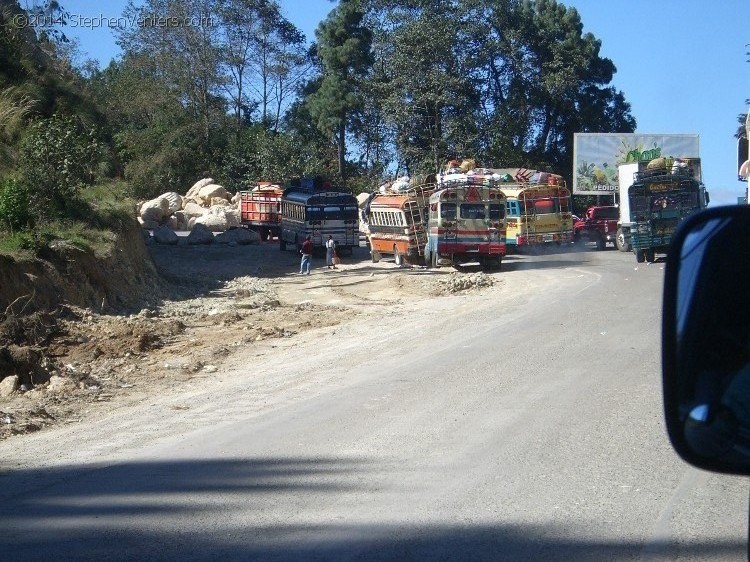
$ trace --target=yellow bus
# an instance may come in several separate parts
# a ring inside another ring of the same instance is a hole
[[[570,205],[570,193],[559,176],[550,176],[554,179],[554,184],[509,183],[500,185],[507,198],[507,221],[506,242],[508,246],[508,253],[522,248],[553,243],[559,244],[571,242],[573,238],[573,220]]]

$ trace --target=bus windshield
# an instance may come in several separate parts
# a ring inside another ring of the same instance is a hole
[[[468,219],[484,219],[486,214],[486,209],[484,204],[478,203],[479,204],[471,203],[462,203],[460,206],[460,212],[461,218]]]
[[[325,205],[327,206],[310,206],[306,208],[306,220],[310,221],[331,220],[357,219],[357,206]]]

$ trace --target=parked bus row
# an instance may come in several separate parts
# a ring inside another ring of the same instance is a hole
[[[560,176],[515,169],[513,176],[506,170],[482,169],[468,174],[458,170],[436,176],[433,183],[410,186],[406,191],[373,193],[363,204],[361,227],[366,230],[373,262],[379,261],[383,255],[392,255],[396,263],[423,263],[429,267],[478,263],[488,270],[499,268],[504,255],[526,247],[552,243],[560,244],[572,241],[573,221],[570,206],[570,194]]]
[[[330,235],[344,253],[351,253],[359,244],[360,227],[365,231],[373,262],[377,263],[383,256],[392,256],[396,264],[410,263],[436,267],[478,263],[486,270],[499,269],[504,255],[535,245],[572,241],[573,223],[570,207],[570,194],[560,176],[517,169],[511,171],[481,169],[468,174],[452,172],[426,178],[421,183],[401,184],[400,191],[371,193],[359,206],[356,198],[349,193],[333,189],[331,185],[318,179],[295,180],[284,189],[274,184],[263,183],[241,194],[242,223],[259,232],[262,240],[277,237],[281,251],[290,246],[299,248],[308,234],[315,245],[322,246]]]

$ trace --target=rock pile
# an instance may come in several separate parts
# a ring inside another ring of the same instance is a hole
[[[241,225],[239,204],[240,194],[231,195],[223,186],[216,184],[212,178],[204,178],[193,185],[184,196],[174,192],[165,193],[154,199],[139,203],[138,220],[144,230],[147,243],[175,245],[183,241],[189,245],[220,243],[232,245],[256,244],[261,242],[258,234],[252,231],[239,228]],[[190,231],[189,235],[182,240],[174,231]],[[223,233],[215,237],[213,233]],[[147,231],[153,231],[152,237]]]
[[[192,230],[198,224],[203,224],[210,232],[223,232],[231,228],[240,226],[239,196],[230,194],[223,186],[216,184],[212,178],[205,178],[195,183],[184,196],[174,192],[165,193],[151,200],[139,204],[139,221],[144,229],[155,231],[161,227],[166,227],[170,230]],[[172,238],[165,234],[169,240],[161,243],[175,243]]]
[[[443,292],[448,293],[455,293],[475,289],[490,287],[495,283],[494,278],[482,272],[479,272],[467,275],[454,272],[449,275],[447,279],[441,281]]]

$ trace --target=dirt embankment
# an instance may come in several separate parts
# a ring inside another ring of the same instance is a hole
[[[360,315],[384,314],[404,298],[430,298],[439,295],[478,290],[503,282],[501,278],[476,272],[461,274],[448,270],[428,271],[418,268],[398,268],[391,262],[372,263],[363,247],[336,270],[329,269],[317,258],[312,276],[299,276],[297,254],[280,251],[275,242],[251,246],[172,246],[144,245],[141,230],[134,226],[123,233],[108,256],[98,256],[61,244],[37,260],[21,262],[0,258],[0,275],[4,281],[0,291],[0,370],[0,438],[32,432],[57,423],[76,423],[155,393],[177,391],[188,382],[207,384],[229,356],[254,346],[261,347],[278,338],[293,338],[306,330],[353,321]],[[15,374],[18,378],[14,387],[9,384]]]
[[[109,252],[102,255],[81,249],[63,241],[56,241],[42,251],[36,259],[17,259],[0,255],[0,311],[6,311],[6,315],[34,312],[48,312],[56,310],[61,304],[93,309],[99,312],[117,312],[142,306],[145,300],[160,292],[160,280],[143,242],[142,232],[136,222],[126,224],[120,233],[114,234]]]

